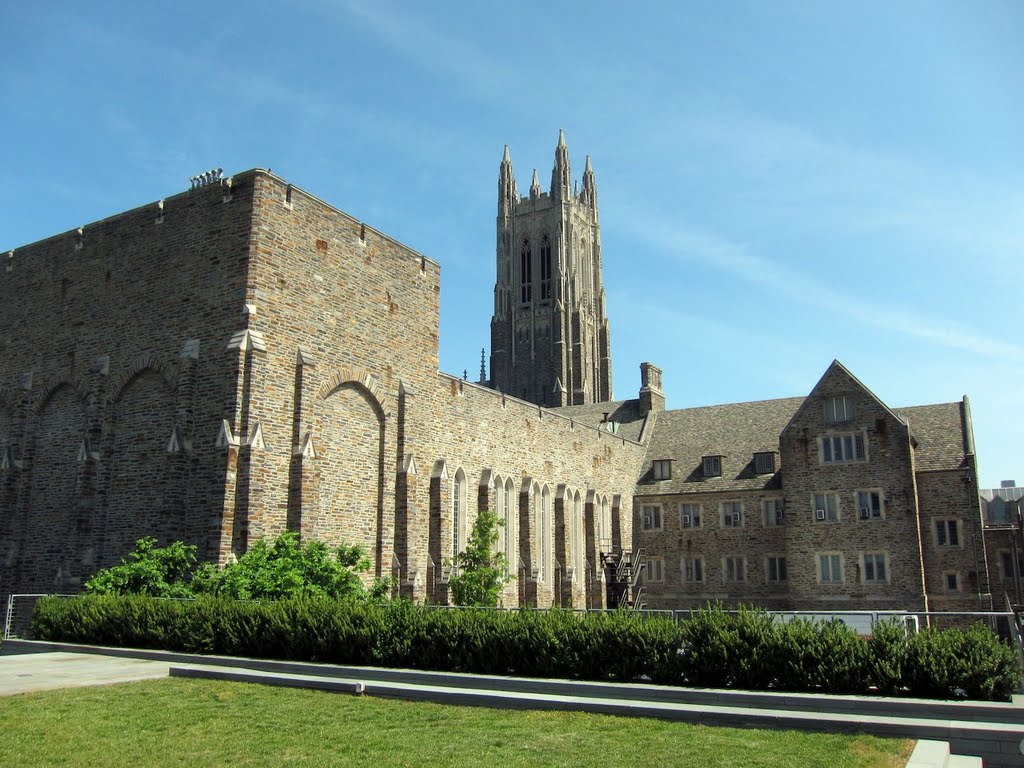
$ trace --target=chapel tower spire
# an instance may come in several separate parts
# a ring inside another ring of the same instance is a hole
[[[499,171],[499,199],[497,227],[497,271],[491,332],[491,385],[505,393],[550,407],[607,401],[612,399],[609,323],[606,316],[595,175],[588,155],[579,194],[573,188],[568,150],[563,131],[559,130],[550,191],[542,193],[535,170],[529,196],[517,197],[507,145]]]

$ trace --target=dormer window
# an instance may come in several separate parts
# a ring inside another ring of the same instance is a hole
[[[854,418],[854,402],[852,397],[846,396],[833,397],[826,398],[824,405],[824,413],[825,423],[838,423],[850,421]]]
[[[703,457],[703,470],[704,478],[722,476],[722,455],[710,455]]]
[[[771,474],[775,473],[775,456],[774,452],[759,452],[754,454],[754,466],[756,475]]]
[[[661,459],[653,461],[653,475],[655,480],[664,480],[671,479],[671,469],[672,459]]]

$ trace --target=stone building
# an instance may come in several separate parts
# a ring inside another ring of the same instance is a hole
[[[616,564],[633,564],[644,592],[626,595],[651,607],[687,607],[714,598],[780,607],[977,608],[990,598],[968,401],[891,410],[837,362],[804,398],[666,411],[660,369],[644,362],[637,398],[612,401],[609,322],[605,312],[596,180],[588,157],[581,189],[573,185],[564,136],[559,136],[550,190],[542,191],[535,171],[529,195],[519,197],[507,148],[499,169],[495,299],[490,381],[477,385],[438,371],[439,264],[265,170],[203,177],[185,192],[6,253],[0,290],[0,593],[76,590],[95,569],[118,562],[142,535],[193,542],[206,559],[225,562],[258,538],[293,529],[305,537],[364,545],[376,574],[393,577],[396,594],[446,603],[451,557],[463,548],[478,510],[492,508],[504,523],[502,542],[514,576],[503,596],[506,605],[596,607],[616,600]]]
[[[1024,496],[1024,487],[1017,486],[1013,480],[1002,481],[1000,488],[982,489],[981,494],[990,573],[993,585],[992,590],[996,609],[1005,609],[1007,604],[1018,606],[1024,605],[1024,520],[1021,500]]]

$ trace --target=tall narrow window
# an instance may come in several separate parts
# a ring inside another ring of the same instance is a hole
[[[524,238],[522,242],[520,255],[521,259],[520,279],[521,283],[521,303],[526,304],[532,302],[532,250],[528,238]]]
[[[540,249],[540,275],[541,283],[540,287],[541,293],[540,297],[542,301],[550,300],[552,295],[552,276],[551,247],[549,237],[545,234],[542,239]]]
[[[539,564],[538,581],[547,581],[548,549],[548,521],[549,493],[546,485],[542,491],[540,501],[538,527],[538,544]]]
[[[582,514],[581,499],[579,493],[574,495],[573,510],[572,547],[573,547],[572,560],[574,566],[579,572],[579,576],[582,577],[582,563],[580,537],[582,521],[581,520]]]
[[[460,537],[461,519],[464,512],[462,500],[464,481],[461,470],[456,475],[454,480],[452,505],[453,513],[452,552],[453,562],[460,552]]]
[[[514,494],[514,486],[510,478],[506,483],[503,497],[505,529],[505,555],[507,563],[507,573],[516,573],[517,565],[515,557],[516,553],[515,547],[517,538],[516,533],[515,519],[512,512],[512,501]]]

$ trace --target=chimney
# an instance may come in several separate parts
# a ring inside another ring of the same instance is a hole
[[[646,414],[652,411],[660,412],[665,410],[665,399],[662,389],[662,370],[648,361],[640,364],[641,376],[641,387],[639,395],[641,413]]]

